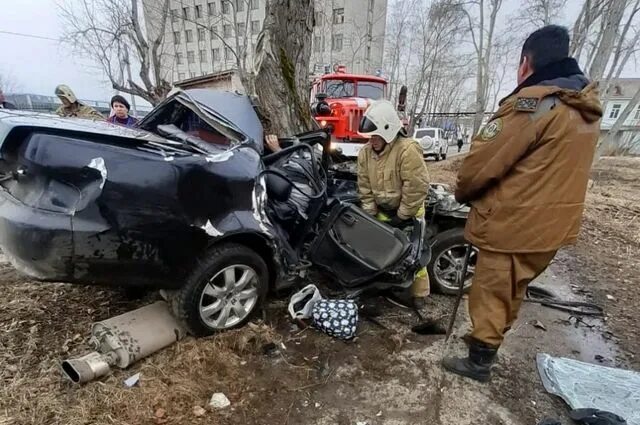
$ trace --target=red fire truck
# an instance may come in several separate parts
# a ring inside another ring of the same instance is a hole
[[[317,100],[312,106],[312,114],[321,127],[330,129],[332,136],[332,149],[340,149],[343,155],[349,157],[356,157],[360,148],[367,142],[358,133],[359,124],[364,113],[372,100],[387,99],[387,89],[388,83],[386,79],[377,76],[348,74],[345,66],[336,66],[333,73],[326,74],[316,79],[313,83],[311,98]]]

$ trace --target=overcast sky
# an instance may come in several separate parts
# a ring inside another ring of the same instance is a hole
[[[0,32],[0,73],[7,76],[18,86],[19,91],[40,94],[52,94],[56,85],[62,83],[70,85],[79,97],[94,100],[108,100],[113,93],[102,71],[85,59],[73,58],[68,46],[53,40],[23,37]],[[63,31],[55,0],[0,0],[3,4],[0,20],[0,31],[23,33],[52,38],[59,39]],[[568,24],[574,20],[582,0],[568,0],[567,8],[563,13],[562,23]],[[501,21],[507,18],[516,11],[520,2],[516,0],[505,0],[504,9],[501,13]],[[638,74],[637,69],[631,67],[625,74],[629,76]]]

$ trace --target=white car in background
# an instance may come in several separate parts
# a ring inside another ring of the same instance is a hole
[[[418,128],[414,131],[413,138],[417,140],[422,148],[424,158],[433,157],[437,161],[446,159],[448,152],[448,141],[444,134],[444,130],[432,127],[426,127],[424,128]]]

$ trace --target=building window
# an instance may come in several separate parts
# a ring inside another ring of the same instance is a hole
[[[193,31],[191,30],[186,30],[185,32],[186,38],[186,42],[192,42],[193,40]]]
[[[178,14],[178,10],[176,9],[172,9],[171,12],[171,18],[172,22],[176,23],[178,20],[179,15]]]
[[[321,47],[322,41],[322,37],[320,36],[315,36],[313,40],[313,46],[314,52],[320,52],[322,51]]]
[[[206,39],[205,30],[204,28],[199,28],[198,31],[198,40],[200,41],[204,41]]]
[[[344,22],[344,8],[336,8],[338,9],[333,9],[333,24],[343,24]]]
[[[233,59],[233,53],[232,49],[228,46],[225,46],[225,60],[228,61]]]
[[[210,2],[207,4],[208,10],[208,15],[210,15],[211,16],[216,14],[216,6],[214,2]]]
[[[195,18],[198,19],[202,17],[202,6],[200,5],[196,5],[195,8]]]
[[[187,20],[189,19],[189,7],[183,7],[182,10],[182,14],[184,19]]]
[[[228,14],[231,13],[231,4],[229,0],[223,0],[222,3],[222,10],[224,14]]]
[[[255,35],[259,33],[260,31],[260,22],[256,20],[252,21],[251,22],[251,34]]]
[[[238,23],[237,26],[237,35],[240,37],[244,36],[244,35],[246,31],[246,24],[244,23]]]
[[[212,62],[218,62],[220,59],[220,50],[219,48],[215,48],[213,49],[212,50]]]
[[[232,26],[228,24],[225,24],[223,27],[223,36],[224,38],[228,38],[232,37]]]
[[[236,12],[240,12],[244,11],[244,4],[245,0],[237,0],[236,3]]]
[[[343,47],[343,35],[341,34],[336,34],[332,36],[332,50],[337,51],[341,51]]]
[[[196,72],[190,72],[190,78],[195,78],[196,76]]]
[[[187,54],[187,61],[190,65],[191,64],[195,63],[195,59],[194,52],[192,51],[188,51]]]
[[[250,9],[253,10],[258,10],[259,8],[259,0],[250,0]]]
[[[617,119],[620,113],[621,108],[621,104],[613,104],[610,113],[609,118],[612,119]]]
[[[178,80],[180,81],[185,79],[185,73],[178,73]]]
[[[174,44],[180,44],[181,38],[180,34],[181,35],[179,31],[175,31],[177,32],[173,32]]]
[[[181,53],[177,53],[176,56],[176,63],[179,65],[183,64],[183,54]]]
[[[200,63],[206,63],[207,61],[207,54],[206,50],[201,50],[199,51],[200,59]]]

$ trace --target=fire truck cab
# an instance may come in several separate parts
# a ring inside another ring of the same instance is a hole
[[[358,128],[363,115],[372,100],[386,99],[388,81],[381,77],[366,75],[347,74],[344,66],[337,66],[334,73],[322,75],[313,82],[311,97],[315,102],[312,106],[312,114],[321,127],[330,129],[332,136],[332,149],[340,150],[345,157],[357,157],[359,151],[367,141],[358,134]]]

